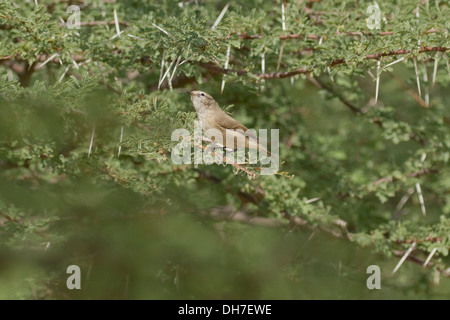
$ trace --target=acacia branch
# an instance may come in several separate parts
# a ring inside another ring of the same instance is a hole
[[[110,25],[115,25],[115,20],[110,20],[112,21],[82,21],[80,22],[80,26],[91,26]],[[118,21],[119,25],[126,27],[130,27],[130,23],[129,22],[121,21],[122,22]],[[67,24],[63,23],[60,23],[59,26],[61,27],[63,27]]]
[[[9,221],[17,224],[23,227],[27,227],[23,222],[19,220],[12,217],[6,213],[2,211],[0,211],[0,216],[2,216]],[[42,232],[37,230],[33,230],[34,233],[42,237],[47,238],[48,238],[48,235]]]
[[[333,34],[335,35],[350,36],[358,36],[362,37],[367,36],[388,36],[395,35],[395,31],[383,31],[378,33],[366,32],[339,32],[339,31]],[[300,34],[288,34],[286,35],[279,35],[279,39],[282,40],[298,39],[302,40],[303,39],[308,39],[319,40],[327,35],[307,34],[308,35]],[[238,34],[241,39],[246,40],[250,40],[261,39],[265,36],[258,34],[250,35],[245,32],[244,33]],[[429,34],[439,32],[444,32],[447,30],[436,30],[433,28],[422,32],[422,34]],[[230,37],[231,35],[227,36]]]
[[[426,168],[416,172],[410,173],[405,176],[409,178],[414,178],[419,177],[424,175],[435,174],[439,172],[439,170],[437,169],[432,169]],[[392,176],[387,176],[389,177],[384,177],[377,180],[372,183],[372,185],[376,187],[377,186],[382,183],[392,183],[399,180],[399,178]],[[349,196],[350,196],[350,192],[345,192],[347,193],[340,194],[338,195],[339,199],[339,200],[343,200]]]
[[[406,177],[411,178],[419,177],[423,175],[434,174],[439,172],[440,171],[436,169],[432,169],[426,168],[419,171],[411,173],[406,175]],[[384,177],[379,179],[373,183],[374,186],[378,186],[380,184],[385,182],[390,183],[394,182],[398,180],[398,178],[393,176],[388,176],[390,177]]]
[[[316,66],[310,69],[298,68],[292,71],[279,72],[267,73],[254,73],[253,75],[262,79],[277,79],[288,78],[295,75],[302,74],[307,74],[312,72],[318,67]],[[247,70],[242,70],[228,69],[217,66],[211,63],[204,63],[200,62],[199,65],[204,68],[214,72],[225,74],[235,74],[241,76],[248,74],[250,72]],[[404,55],[412,53],[412,50],[401,49],[393,51],[370,54],[365,56],[365,60],[376,59],[387,56]],[[450,48],[444,47],[422,47],[419,51],[419,53],[430,52],[445,52]],[[347,61],[343,58],[332,60],[328,66],[333,67],[338,65],[347,63]]]

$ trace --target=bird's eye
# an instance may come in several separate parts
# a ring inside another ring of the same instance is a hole
[[[200,93],[202,94],[200,95],[204,97],[206,95],[204,93]]]

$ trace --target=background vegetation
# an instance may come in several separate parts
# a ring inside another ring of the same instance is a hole
[[[0,298],[5,299],[321,299],[392,299],[397,298],[448,299],[450,290],[448,250],[450,246],[450,145],[448,35],[450,13],[447,1],[377,1],[381,12],[381,29],[369,29],[373,16],[366,11],[373,1],[190,1],[38,0],[34,1],[0,0]],[[192,128],[196,115],[185,90],[195,88],[211,93],[221,105],[249,128],[280,129],[280,175],[262,177],[255,166],[211,165],[174,165],[169,156],[176,142],[170,140],[173,129]],[[66,286],[66,268],[74,263],[82,268],[82,290],[69,291]],[[369,290],[366,285],[368,265],[381,266],[381,290]],[[70,4],[80,7],[80,29],[69,29],[66,21],[75,22]]]

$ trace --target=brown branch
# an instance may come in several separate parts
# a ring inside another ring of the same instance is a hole
[[[9,221],[15,223],[24,227],[26,227],[23,222],[19,220],[12,217],[6,213],[2,211],[0,211],[0,216],[2,216],[8,220]],[[48,238],[48,235],[40,231],[36,230],[32,231],[41,237]]]
[[[111,21],[85,21],[80,22],[80,26],[91,26],[108,25],[115,25],[115,21],[113,20]],[[131,23],[123,21],[118,21],[119,25],[126,27],[129,27]],[[59,25],[60,27],[64,27],[65,25],[65,23],[60,23]]]
[[[264,73],[258,73],[252,74],[261,79],[278,79],[287,78],[295,75],[311,73],[311,72],[318,67],[314,67],[310,69],[299,68],[292,71],[282,72]],[[214,72],[225,74],[237,74],[238,76],[242,76],[247,74],[250,72],[247,70],[241,70],[227,69],[214,65],[210,63],[204,63],[200,62],[199,65],[204,68]],[[368,60],[373,59],[378,59],[386,56],[403,55],[408,54],[412,52],[411,50],[400,49],[395,51],[375,53],[364,56]],[[445,52],[450,48],[444,47],[422,47],[419,51],[419,53],[428,52]],[[333,67],[348,62],[343,58],[333,60],[329,65],[329,67]]]
[[[423,239],[415,239],[397,240],[396,243],[399,244],[411,244],[415,242],[415,243],[432,242],[440,243],[442,241],[442,237],[440,236],[435,237],[430,235],[431,236],[428,236]]]
[[[411,173],[406,175],[406,177],[411,178],[419,177],[425,175],[438,173],[440,171],[437,169],[430,169],[426,168],[419,171]],[[386,182],[387,183],[392,183],[399,180],[398,178],[391,176],[387,177],[384,177],[379,179],[374,182],[373,181],[373,186],[377,186],[382,183]],[[346,192],[338,195],[339,200],[343,200],[349,196],[350,196],[350,192]]]
[[[425,175],[437,173],[440,171],[436,169],[430,169],[426,168],[419,171],[412,173],[406,175],[406,177],[411,178],[419,177],[423,175]],[[382,183],[386,182],[390,183],[394,182],[398,180],[399,179],[393,176],[388,176],[390,177],[384,177],[379,179],[372,184],[375,186],[376,186]]]
[[[354,113],[356,114],[359,113],[364,113],[361,109],[354,106],[346,99],[340,94],[339,94],[330,87],[316,78],[312,76],[307,76],[308,79],[319,88],[327,91],[331,94],[336,97]]]
[[[333,35],[352,36],[388,36],[395,35],[394,31],[383,31],[378,33],[366,32],[337,32]],[[307,34],[308,35],[300,34],[289,34],[285,35],[279,35],[279,40],[300,39],[308,39],[319,40],[327,35]],[[239,33],[239,37],[244,40],[249,40],[262,39],[263,35],[258,34],[250,35],[245,32],[240,34]],[[443,30],[436,30],[433,28],[422,32],[422,34],[427,34],[439,32],[446,32]]]
[[[234,211],[233,206],[225,206],[223,207],[215,208],[210,211],[209,216],[215,219],[222,220],[240,222],[242,223],[261,226],[268,227],[279,227],[286,226],[286,222],[279,219],[263,217],[253,216],[249,214],[244,210]]]
[[[102,168],[102,172],[106,173],[107,175],[115,180],[117,180],[125,184],[128,184],[128,181],[118,176],[114,173],[113,173],[112,169],[109,169],[105,167],[106,168]]]
[[[233,166],[239,170],[245,172],[250,178],[255,179],[256,177],[256,173],[252,172],[251,172],[246,168],[236,163],[229,163]],[[207,148],[206,146],[200,145],[196,145],[204,150],[208,149]],[[226,156],[225,157],[224,155],[223,160],[226,164]],[[215,156],[217,155],[215,153],[211,151],[211,154]]]

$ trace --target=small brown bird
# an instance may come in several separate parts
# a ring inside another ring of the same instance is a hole
[[[271,157],[271,154],[265,147],[260,144],[256,135],[250,131],[245,126],[222,110],[212,96],[207,93],[200,91],[188,91],[195,109],[204,131],[211,129],[216,129],[220,131],[224,140],[221,144],[228,148],[235,150],[239,147],[244,147],[242,141],[245,141],[245,147],[251,149],[259,149]],[[230,146],[229,141],[233,141]]]

